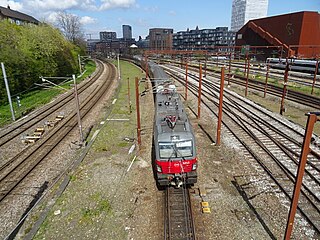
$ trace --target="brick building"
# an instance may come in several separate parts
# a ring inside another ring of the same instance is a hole
[[[173,29],[163,28],[152,28],[154,29],[149,29],[149,49],[154,50],[171,50],[173,46],[173,38],[172,40],[173,34]]]

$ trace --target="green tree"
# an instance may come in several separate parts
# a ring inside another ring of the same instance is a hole
[[[69,76],[78,72],[77,56],[81,51],[81,49],[68,41],[67,41],[59,30],[47,24],[18,26],[5,20],[0,22],[0,62],[4,62],[9,82],[12,95],[34,88],[34,84],[41,81],[40,76]],[[3,79],[0,82],[0,104],[7,101]]]

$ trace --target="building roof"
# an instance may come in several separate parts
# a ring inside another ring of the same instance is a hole
[[[0,6],[0,15],[2,15],[7,18],[15,19],[36,24],[40,23],[39,22],[38,20],[33,17],[23,13],[10,9],[9,5],[7,8],[3,7]]]

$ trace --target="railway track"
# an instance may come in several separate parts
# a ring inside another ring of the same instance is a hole
[[[31,113],[28,117],[16,122],[7,128],[1,130],[0,135],[0,148],[7,144],[16,137],[20,137],[24,132],[33,128],[38,124],[45,121],[48,117],[54,113],[57,113],[64,106],[68,103],[74,101],[74,94],[72,90],[64,94],[59,97],[59,101],[55,101],[46,105],[38,110],[33,114]],[[83,83],[84,84],[79,84],[78,91],[79,95],[87,89],[91,85],[95,82],[102,73],[103,69],[102,62],[100,61],[96,61],[97,65],[97,70],[90,79],[90,80]]]
[[[319,109],[320,103],[320,98],[299,92],[293,90],[287,89],[285,97],[285,99],[301,104],[312,107],[318,109]],[[267,86],[267,92],[265,93],[281,98],[283,94],[283,88],[268,83]],[[264,92],[265,87],[265,83],[262,82],[258,80],[249,79],[248,84],[248,88],[250,88],[260,92]],[[246,87],[246,79],[247,78],[236,75],[230,77],[230,82],[239,85]],[[220,72],[211,69],[207,69],[207,72],[210,72],[210,76],[212,76],[216,78],[220,78]],[[196,67],[190,66],[190,68],[197,69]]]
[[[34,129],[40,125],[45,130],[45,134],[40,138],[44,138],[56,127],[59,126],[60,122],[55,127],[51,129],[42,125],[46,121],[47,121],[54,116],[58,116],[60,111],[65,108],[69,104],[74,104],[74,94],[72,90],[66,93],[61,95],[57,100],[50,103],[41,108],[34,113],[30,114],[30,116],[20,121],[19,121],[5,129],[0,132],[0,149],[3,154],[0,168],[0,172],[1,172],[10,165],[18,159],[29,151],[29,148],[33,146],[33,144],[26,145],[21,143],[21,136],[27,132],[29,132]],[[99,77],[102,73],[104,69],[103,65],[101,61],[97,61],[97,69],[96,71],[90,80],[85,82],[79,86],[78,91],[79,96],[86,91]],[[61,122],[65,121],[65,119],[61,119]]]
[[[7,167],[1,169],[0,176],[0,203],[10,195],[19,192],[18,186],[33,172],[39,164],[46,160],[46,158],[50,153],[77,125],[77,115],[75,111],[67,117],[63,122],[51,130],[46,136],[46,137],[38,141],[26,150],[19,154],[19,156],[5,166]],[[83,118],[95,105],[104,94],[111,84],[116,75],[116,70],[114,66],[108,63],[110,70],[104,85],[99,88],[95,88],[88,98],[85,99],[80,106],[80,113]]]
[[[297,129],[288,122],[276,118],[268,111],[256,106],[250,102],[225,89],[223,112],[224,112],[223,123],[230,135],[237,139],[237,140],[248,153],[249,158],[256,164],[258,169],[262,169],[289,201],[291,200],[300,153],[303,139],[303,133]],[[312,146],[313,150],[309,153],[299,205],[299,209],[300,213],[318,235],[320,235],[320,161],[319,148]],[[214,115],[216,111],[213,107],[218,106],[219,90],[219,86],[208,81],[203,80],[203,97],[202,102]],[[189,82],[190,90],[196,97],[198,93],[198,88],[197,79],[194,79]],[[185,79],[178,79],[184,86]]]
[[[312,86],[312,84],[314,76],[313,74],[309,74],[292,71],[289,71],[288,81],[303,85],[310,86]],[[251,63],[250,66],[250,74],[259,75],[264,77],[266,74],[266,65],[262,69],[260,65],[255,63]],[[207,61],[207,71],[214,71],[211,69],[225,67],[227,70],[229,67],[229,61],[221,62],[211,61]],[[269,78],[277,79],[281,81],[283,78],[284,74],[284,70],[282,70],[270,68],[269,71]],[[241,69],[244,69],[244,62],[232,62],[230,68],[231,72],[234,74]],[[182,65],[179,62],[165,61],[162,60],[162,62],[167,63],[173,63],[177,65]],[[193,61],[194,62],[190,62],[191,66],[189,65],[191,67],[197,66],[199,64],[197,62]],[[318,88],[320,87],[319,83],[315,82],[315,87]],[[203,58],[202,62],[206,61]],[[320,75],[316,78],[319,79]]]
[[[175,188],[167,187],[165,193],[165,218],[164,227],[165,225],[164,234],[164,239],[169,240],[175,240],[179,239],[190,240],[195,240],[195,228],[193,220],[191,205],[191,201],[190,196],[189,189],[185,187]]]

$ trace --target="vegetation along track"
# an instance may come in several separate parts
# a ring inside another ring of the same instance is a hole
[[[68,103],[74,100],[74,92],[70,90],[67,94],[63,94],[59,99],[59,101],[55,101],[51,103],[46,105],[38,110],[35,114],[31,114],[28,117],[18,121],[5,129],[2,129],[0,133],[0,148],[4,146],[9,143],[13,139],[20,136],[24,132],[35,126],[37,124],[44,121],[49,116],[54,113],[58,113],[61,108]],[[78,90],[79,95],[84,91],[99,78],[103,71],[103,65],[101,61],[97,60],[97,70],[94,74],[90,79],[90,80],[83,83],[79,85]]]
[[[165,218],[164,227],[165,225],[164,238],[166,240],[183,239],[188,240],[192,240],[196,239],[195,236],[195,228],[192,213],[190,193],[188,188],[184,184],[184,187],[177,188],[167,187],[164,194],[165,198],[165,215],[164,213]]]
[[[75,111],[71,114],[60,124],[49,132],[47,136],[41,140],[40,140],[21,154],[19,156],[15,161],[11,163],[1,170],[0,177],[0,199],[1,201],[7,197],[11,193],[12,193],[21,182],[28,177],[28,176],[50,153],[68,134],[69,132],[77,126],[77,115]],[[111,84],[116,75],[116,70],[114,66],[108,63],[110,70],[108,74],[107,78],[105,82],[100,88],[96,88],[94,92],[81,104],[80,109],[80,113],[83,118],[95,105],[104,94]]]
[[[285,98],[291,101],[311,107],[315,108],[319,108],[320,104],[320,98],[289,89],[286,90]],[[255,90],[259,92],[264,92],[265,87],[265,83],[262,82],[258,80],[253,79],[249,79],[248,82],[248,88],[254,89]],[[283,87],[276,86],[268,83],[267,86],[267,94],[272,95],[278,97],[282,97],[283,93]],[[246,87],[246,77],[231,74],[230,78],[230,82],[242,86]],[[215,70],[209,69],[205,71],[212,73],[210,74],[214,77],[220,78],[220,72]],[[193,66],[189,66],[189,68],[197,69],[197,67]],[[228,78],[228,74],[226,74],[227,79]]]
[[[24,119],[13,124],[0,132],[0,149],[2,153],[10,151],[2,156],[2,160],[0,168],[0,172],[8,166],[18,159],[31,147],[34,145],[24,145],[20,144],[14,151],[13,145],[15,141],[20,143],[20,137],[26,132],[30,132],[30,130],[35,129],[38,124],[49,120],[53,115],[58,116],[60,111],[68,105],[74,103],[75,100],[74,95],[74,91],[70,91],[66,94],[62,94],[57,100],[50,103],[41,108]],[[79,96],[99,78],[104,70],[104,66],[101,61],[96,61],[97,65],[97,69],[92,77],[89,81],[86,81],[82,84],[80,84],[78,91]],[[42,137],[46,137],[45,133]],[[53,130],[51,128],[49,132]]]
[[[296,129],[290,122],[283,119],[277,119],[273,114],[230,91],[225,90],[223,111],[224,115],[223,121],[224,125],[228,130],[241,144],[247,151],[251,157],[264,171],[273,181],[287,198],[291,200],[303,138],[303,131]],[[319,235],[320,233],[320,162],[319,147],[313,146],[309,154],[300,198],[299,207],[300,213],[308,222]],[[211,112],[215,114],[212,103],[218,107],[219,90],[219,86],[204,79],[202,93],[204,97],[202,102]],[[190,79],[189,86],[192,93],[196,96],[198,95],[198,88],[197,79]],[[182,85],[186,84],[184,78],[182,79],[177,79]]]

